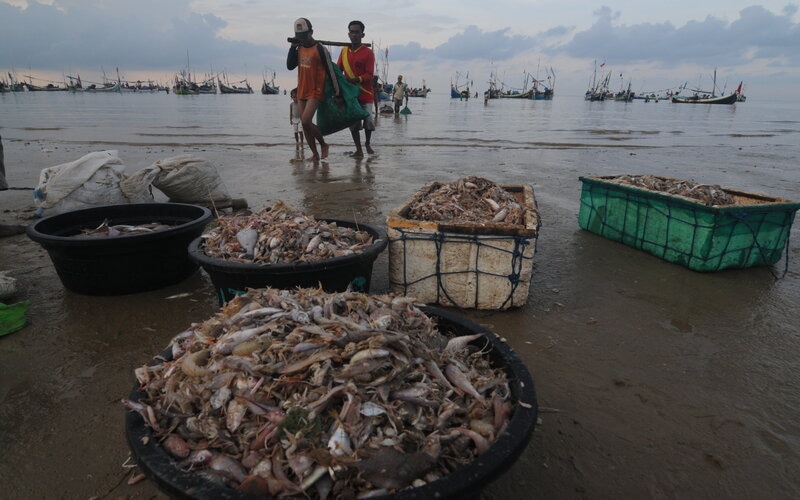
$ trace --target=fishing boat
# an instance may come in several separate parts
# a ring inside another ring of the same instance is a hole
[[[150,80],[145,83],[140,80],[134,82],[130,81],[123,81],[121,85],[120,91],[124,93],[128,92],[141,93],[155,93],[163,91],[169,94],[169,87],[157,84]]]
[[[554,95],[555,79],[555,73],[551,66],[546,72],[547,74],[546,82],[535,78],[533,80],[533,88],[534,92],[532,98],[536,100],[552,100]]]
[[[218,75],[217,80],[219,88],[221,94],[252,94],[253,90],[246,79],[236,83],[244,84],[244,87],[235,85],[237,84],[230,85],[227,81],[224,84]]]
[[[669,102],[674,94],[673,90],[667,89],[663,90],[655,91],[647,91],[635,93],[634,100],[643,100],[646,102],[658,102],[662,100]]]
[[[539,100],[552,100],[554,96],[554,89],[546,86],[541,90],[535,90],[532,99]]]
[[[536,99],[538,93],[541,99],[549,98],[552,99],[552,89],[545,86],[543,90],[539,90],[539,85],[544,83],[536,78],[531,74],[524,71],[525,77],[522,89],[513,89],[510,91],[500,90],[496,96],[500,98],[531,99]],[[529,82],[531,82],[531,85],[529,89]]]
[[[465,76],[465,83],[459,83],[460,77],[461,79],[461,75],[458,71],[456,74],[455,82],[451,81],[451,88],[450,92],[451,98],[465,100],[469,99],[470,95],[470,90],[469,86],[471,82],[468,81],[469,75],[468,71]]]
[[[86,92],[94,93],[111,92],[121,92],[121,86],[119,82],[106,82],[108,83],[98,85],[96,84],[91,84],[83,89],[85,93]]]
[[[173,86],[173,92],[178,95],[217,94],[217,87],[214,76],[206,75],[206,79],[200,84],[193,80],[189,62],[189,54],[187,49],[187,65],[185,70],[182,69],[179,74],[175,76],[175,83]]]
[[[70,81],[68,85],[69,90],[75,92],[88,92],[92,93],[115,92],[121,92],[121,85],[118,74],[118,81],[112,81],[105,77],[105,72],[103,78],[103,83],[93,82],[88,82],[88,85],[84,85],[79,74],[75,77],[67,76]]]
[[[408,94],[409,97],[417,97],[426,98],[431,89],[427,87],[423,79],[423,84],[422,88],[415,88],[409,89]]]
[[[25,90],[24,83],[20,82],[13,76],[11,72],[7,72],[9,80],[7,81],[4,79],[0,80],[0,92],[22,92]]]
[[[213,79],[207,79],[199,84],[193,81],[185,74],[181,72],[181,76],[176,76],[175,84],[173,86],[173,92],[178,95],[217,94],[217,86]]]
[[[622,74],[620,74],[621,86],[619,91],[614,94],[613,100],[621,102],[632,102],[635,96],[635,92],[631,91],[631,81],[629,80],[626,89],[622,84]]]
[[[10,82],[3,82],[2,86],[4,92],[25,92],[25,84],[21,82],[12,81]]]
[[[197,84],[190,79],[187,73],[181,72],[180,76],[176,74],[175,81],[173,88],[173,93],[177,95],[194,95],[199,94],[199,88]]]
[[[726,94],[716,95],[718,89],[716,82],[717,71],[715,69],[713,74],[712,91],[702,90],[698,88],[690,89],[692,96],[672,95],[671,103],[696,104],[725,104],[730,105],[740,101],[740,97],[742,94],[742,88],[743,82],[740,81],[736,91],[730,94]]]
[[[531,99],[534,93],[533,88],[529,90],[522,91],[516,90],[512,90],[508,92],[503,92],[499,93],[498,98],[508,98],[527,99]]]
[[[29,80],[29,82],[25,82],[24,84],[28,91],[34,92],[42,92],[65,91],[69,90],[67,86],[63,86],[49,82],[44,86],[37,85],[33,84],[34,78],[30,75],[25,75]]]
[[[593,77],[588,89],[585,93],[585,100],[590,101],[604,101],[608,98],[614,98],[614,93],[609,90],[609,84],[611,76],[611,72],[610,72],[599,80],[597,78],[597,65],[595,60],[595,65],[593,73]],[[599,67],[602,68],[607,64],[604,61]]]
[[[672,96],[672,103],[701,104],[733,104],[738,101],[738,97],[736,93],[725,96],[709,96],[708,94],[702,95],[696,94],[687,97],[683,96]]]
[[[208,78],[198,85],[198,94],[217,94],[217,86],[213,78]]]
[[[261,94],[266,95],[274,95],[279,94],[279,86],[275,85],[274,81],[275,79],[275,72],[273,72],[272,77],[268,84],[264,75],[262,86],[261,89]]]
[[[66,91],[69,89],[66,87],[64,87],[50,83],[45,86],[39,86],[29,83],[24,83],[28,91],[34,92],[45,91],[49,92],[54,91]]]
[[[525,77],[522,89],[518,88],[509,87],[509,89],[505,89],[505,83],[501,81],[501,88],[497,94],[497,98],[519,98],[530,99],[533,94],[533,90],[528,90],[528,80],[530,76],[527,72],[524,72]]]
[[[490,74],[490,77],[488,83],[488,89],[484,93],[484,100],[493,99],[499,98],[499,93],[500,95],[502,89],[498,88],[496,71],[493,70]]]

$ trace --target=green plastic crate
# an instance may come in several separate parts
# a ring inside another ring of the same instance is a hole
[[[723,190],[736,199],[737,204],[728,206],[708,206],[685,197],[657,192],[607,181],[617,176],[603,177],[580,177],[582,188],[579,215],[579,226],[584,229],[697,271],[708,272],[731,268],[743,268],[776,264],[787,250],[791,227],[800,204],[783,199],[727,189]]]

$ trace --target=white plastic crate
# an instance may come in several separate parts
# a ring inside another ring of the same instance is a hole
[[[448,223],[407,219],[410,207],[414,202],[440,186],[439,181],[427,184],[387,217],[387,232],[389,239],[389,278],[392,292],[414,297],[424,303],[488,310],[500,310],[523,305],[527,299],[540,223],[532,186],[526,185],[502,185],[501,187],[516,197],[525,210],[523,224],[493,223]]]

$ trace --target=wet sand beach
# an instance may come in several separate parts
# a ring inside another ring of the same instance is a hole
[[[176,154],[194,153],[216,164],[232,197],[246,199],[251,208],[261,208],[280,198],[318,217],[347,218],[384,225],[387,214],[427,182],[479,175],[504,184],[532,184],[542,220],[527,304],[504,312],[456,310],[502,337],[522,357],[534,377],[540,417],[530,443],[515,465],[481,492],[482,499],[657,498],[796,498],[800,496],[800,371],[797,305],[800,301],[800,234],[793,228],[786,258],[774,266],[701,274],[579,229],[577,221],[582,176],[639,173],[700,180],[800,201],[800,183],[783,151],[764,147],[744,150],[711,172],[697,167],[715,160],[703,147],[686,146],[677,158],[665,147],[606,144],[590,147],[492,144],[478,140],[437,144],[433,141],[404,142],[393,140],[391,131],[408,126],[406,120],[380,124],[373,145],[379,154],[352,160],[349,133],[334,134],[329,161],[314,164],[297,160],[291,138],[266,144],[151,144],[141,140],[37,137],[42,131],[2,130],[9,190],[0,192],[0,224],[30,224],[35,208],[29,187],[35,187],[40,169],[79,158],[90,151],[116,149],[131,172]],[[149,479],[129,485],[135,469],[124,437],[124,409],[119,400],[132,390],[134,370],[160,352],[174,335],[212,315],[219,307],[209,278],[201,270],[182,283],[156,291],[116,297],[83,296],[64,290],[45,251],[24,234],[0,239],[0,268],[17,279],[17,300],[31,300],[27,327],[0,339],[0,465],[5,498],[167,498]],[[389,292],[386,251],[374,265],[371,293]]]

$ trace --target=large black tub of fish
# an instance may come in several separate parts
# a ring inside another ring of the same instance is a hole
[[[505,472],[528,446],[537,418],[537,403],[532,376],[517,354],[494,333],[452,312],[416,304],[413,298],[350,292],[326,293],[317,289],[282,290],[267,288],[250,290],[226,303],[214,316],[175,336],[165,351],[134,371],[137,381],[123,404],[129,409],[125,419],[127,441],[141,470],[171,498],[238,499],[261,498],[305,498],[458,499],[477,496],[482,489]]]
[[[389,242],[384,228],[360,222],[325,218],[316,219],[297,212],[278,201],[273,207],[248,216],[236,216],[218,220],[216,226],[190,243],[188,250],[189,256],[207,272],[214,286],[221,305],[250,288],[267,287],[289,289],[300,287],[319,287],[328,292],[351,290],[361,292],[369,292],[373,263]]]
[[[211,210],[196,205],[172,203],[138,203],[102,206],[72,211],[45,217],[29,225],[26,230],[28,237],[38,243],[47,251],[63,286],[74,292],[87,295],[119,295],[154,290],[183,281],[198,269],[197,264],[190,260],[186,249],[188,244],[201,233],[211,218]]]

